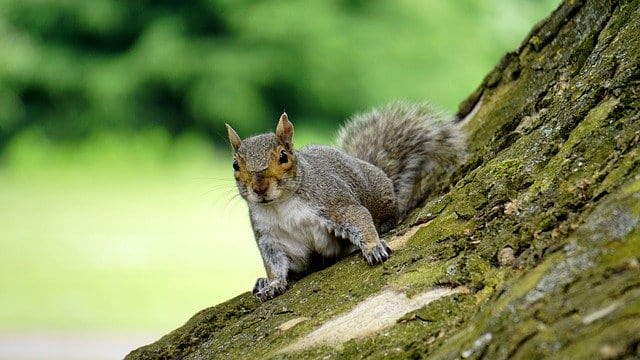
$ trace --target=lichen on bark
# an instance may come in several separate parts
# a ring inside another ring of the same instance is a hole
[[[197,314],[184,325],[156,342],[132,352],[128,359],[188,359],[269,357],[280,358],[488,358],[640,358],[640,92],[640,1],[567,0],[549,17],[534,27],[518,49],[508,54],[460,107],[459,118],[472,114],[464,126],[469,135],[469,160],[455,175],[451,189],[417,209],[396,232],[408,232],[407,239],[395,240],[396,252],[383,266],[369,267],[359,256],[351,256],[296,283],[284,295],[262,304],[246,293]],[[437,286],[464,289],[405,314],[389,328],[338,344],[311,346],[293,353],[280,351],[335,317],[349,312],[371,296],[390,289],[415,297]]]

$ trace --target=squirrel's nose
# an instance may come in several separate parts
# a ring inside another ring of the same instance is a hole
[[[259,182],[261,183],[254,184],[252,188],[255,194],[262,196],[265,195],[268,189],[268,184],[265,182]]]

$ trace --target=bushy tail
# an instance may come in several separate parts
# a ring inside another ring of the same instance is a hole
[[[425,104],[413,104],[398,102],[370,112],[353,116],[340,130],[338,137],[338,144],[346,153],[379,167],[389,176],[393,183],[401,218],[438,188],[461,163],[465,155],[465,143],[461,132],[456,124],[446,120],[438,113]]]

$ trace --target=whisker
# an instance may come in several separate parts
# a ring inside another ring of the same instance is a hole
[[[225,210],[230,205],[231,201],[232,201],[236,199],[241,195],[237,193],[233,195],[232,195],[226,202],[224,206]]]
[[[236,189],[237,187],[233,184],[217,184],[210,187],[212,189]]]
[[[212,180],[230,182],[235,182],[235,179],[233,178],[225,178],[207,177],[198,177],[194,178],[190,178],[193,180]]]
[[[216,186],[212,188],[211,188],[204,192],[200,194],[200,196],[204,196],[211,193],[218,192],[223,192],[227,194],[238,191],[236,190],[238,189],[234,186],[220,185],[222,186]]]

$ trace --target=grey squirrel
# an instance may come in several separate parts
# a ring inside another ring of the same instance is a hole
[[[319,257],[323,261],[331,262],[359,248],[369,265],[381,264],[389,258],[391,250],[379,235],[390,230],[433,191],[436,184],[444,180],[462,161],[465,151],[464,139],[456,123],[449,121],[443,123],[441,117],[427,105],[397,102],[365,114],[355,115],[338,133],[338,148],[314,145],[295,150],[292,143],[294,129],[285,112],[280,116],[275,133],[262,134],[242,140],[231,126],[226,125],[233,152],[233,169],[239,193],[247,201],[253,231],[264,263],[267,277],[258,279],[252,293],[262,302],[285,292],[292,274],[304,274],[312,268],[312,259]]]

